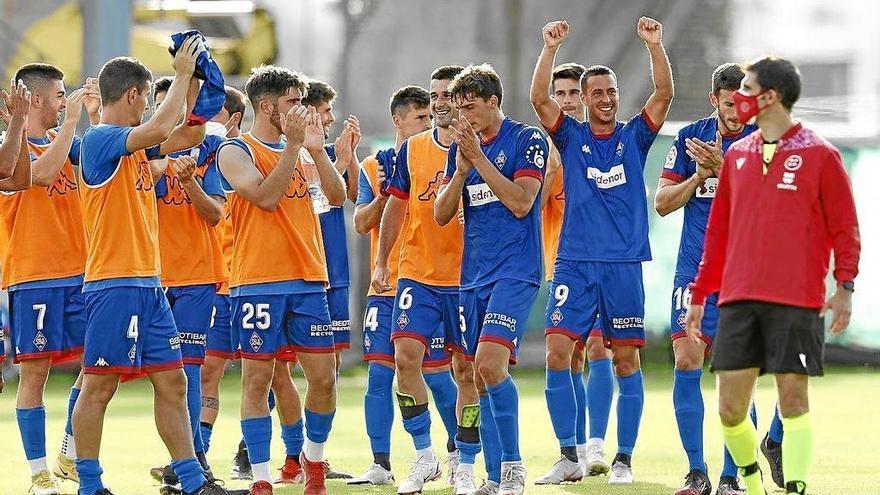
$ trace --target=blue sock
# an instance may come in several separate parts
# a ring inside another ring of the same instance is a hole
[[[476,443],[464,442],[455,437],[455,445],[460,455],[460,463],[475,465],[476,457],[481,451],[481,443]],[[481,418],[481,424],[483,419]]]
[[[68,400],[67,421],[66,420],[65,432],[69,435],[73,435],[72,426],[72,416],[75,405],[76,402],[80,393],[80,389],[73,387],[72,386]]]
[[[491,407],[497,428],[502,450],[501,462],[521,461],[519,448],[518,411],[518,393],[513,378],[509,376],[496,386],[486,386],[489,393]]]
[[[335,410],[327,414],[314,412],[304,407],[305,428],[306,434],[309,440],[315,443],[324,443],[326,442],[332,427],[333,419],[335,415]]]
[[[33,408],[25,409],[16,408],[16,417],[25,453],[28,460],[40,459],[46,457],[46,414],[44,405]]]
[[[703,439],[704,403],[701,388],[702,369],[686,370],[675,369],[674,373],[673,392],[673,402],[680,438],[689,462],[689,470],[699,470],[706,473],[707,469],[704,459]]]
[[[290,425],[281,424],[281,437],[285,446],[286,457],[294,457],[298,459],[303,447],[304,439],[304,433],[303,420],[301,419],[294,424]]]
[[[589,362],[589,373],[587,381],[587,402],[589,418],[589,437],[605,439],[613,397],[613,372],[611,359],[600,359]]]
[[[632,455],[638,434],[644,402],[644,388],[641,370],[625,377],[618,377],[619,394],[617,405],[618,427],[618,453]]]
[[[427,410],[411,418],[403,418],[404,429],[412,436],[414,444],[416,450],[422,450],[431,447],[430,429],[431,425],[430,411]]]
[[[393,379],[395,374],[394,369],[378,364],[370,363],[368,367],[368,376],[367,391],[364,398],[364,411],[367,433],[370,439],[371,450],[373,454],[390,454],[391,434],[394,417],[394,400],[392,394]]]
[[[272,433],[272,421],[270,416],[264,416],[240,420],[241,428],[244,440],[247,447],[249,461],[252,464],[268,462],[270,459],[270,448]]]
[[[487,471],[488,479],[500,484],[501,450],[500,440],[495,420],[491,408],[491,402],[488,394],[479,397],[481,419],[479,428],[485,466]]]
[[[546,377],[545,396],[552,425],[557,438],[561,447],[575,447],[577,409],[576,398],[570,370],[556,370],[546,369]]]
[[[181,487],[184,493],[194,493],[206,483],[206,479],[202,467],[196,458],[194,457],[170,462],[171,466],[181,483]]]
[[[770,439],[774,442],[781,444],[783,440],[784,434],[783,427],[780,416],[778,411],[778,407],[775,407],[774,410],[774,416],[773,416],[768,434]]]
[[[194,449],[195,452],[204,452],[200,431],[201,397],[201,366],[194,364],[184,364],[184,370],[187,380],[187,391],[186,393],[187,407],[193,439]]]
[[[578,372],[571,375],[574,388],[576,404],[576,422],[575,426],[576,430],[576,444],[582,445],[587,443],[586,427],[587,415],[587,410],[586,387],[583,378],[583,372]]]
[[[210,423],[201,422],[199,428],[202,441],[203,450],[206,454],[209,450],[213,425],[209,424]]]
[[[457,430],[456,406],[458,389],[451,371],[444,371],[444,372],[424,374],[424,378],[431,392],[436,407],[447,432],[448,438],[454,441]]]
[[[101,479],[101,475],[103,471],[97,459],[88,459],[78,458],[76,461],[76,467],[80,482],[79,486],[78,495],[93,495],[97,492],[103,490],[104,486]]]

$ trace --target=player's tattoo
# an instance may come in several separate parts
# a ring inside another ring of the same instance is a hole
[[[218,398],[212,397],[206,397],[208,396],[202,398],[202,406],[205,408],[219,410],[219,402]]]

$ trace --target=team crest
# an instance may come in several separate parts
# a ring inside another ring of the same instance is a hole
[[[403,311],[398,318],[397,321],[398,326],[402,329],[403,329],[407,326],[410,321],[405,311]]]
[[[619,141],[616,150],[617,157],[618,156],[622,156],[623,150],[623,143]]]
[[[679,326],[682,330],[685,329],[686,318],[686,314],[683,312],[681,312],[677,320],[677,322]]]
[[[364,347],[369,351],[371,347],[371,340],[369,337],[369,335],[365,334],[364,337],[363,341],[364,343]]]
[[[796,171],[801,168],[803,163],[803,159],[798,155],[790,155],[784,163],[784,167],[787,171],[792,172]]]
[[[255,332],[253,332],[251,337],[249,343],[254,352],[258,352],[263,344],[264,342],[262,338]]]
[[[45,347],[47,343],[47,339],[42,332],[38,331],[35,336],[33,343],[38,350],[42,352]]]
[[[669,169],[673,169],[677,156],[677,151],[675,145],[670,147],[665,159],[664,168]]]
[[[131,363],[134,364],[136,356],[136,344],[133,344],[130,349],[128,353],[128,357]]]
[[[559,324],[564,318],[563,314],[562,313],[559,308],[556,308],[554,312],[551,314],[550,318],[553,324],[555,325],[559,325]]]
[[[499,170],[503,168],[505,164],[507,159],[505,154],[503,150],[502,150],[496,158],[494,162],[495,164],[499,169]]]

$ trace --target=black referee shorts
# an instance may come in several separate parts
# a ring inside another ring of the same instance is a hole
[[[755,301],[740,301],[720,306],[718,329],[712,348],[711,371],[719,371],[759,368],[761,374],[793,373],[814,376],[823,376],[824,330],[824,321],[815,309]]]

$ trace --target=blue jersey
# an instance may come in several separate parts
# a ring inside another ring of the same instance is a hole
[[[177,158],[184,155],[192,156],[196,161],[196,168],[207,167],[201,177],[201,185],[203,190],[207,195],[212,196],[225,197],[221,182],[220,175],[216,162],[216,153],[222,143],[225,142],[226,138],[214,135],[207,135],[201,144],[197,147],[191,149],[178,151],[169,153],[168,157],[173,158]],[[162,179],[156,182],[155,189],[157,198],[164,198],[169,192],[167,180]]]
[[[683,277],[691,280],[695,277],[702,257],[705,233],[712,201],[716,193],[718,182],[718,177],[709,177],[684,206],[684,217],[676,270],[676,277]],[[717,131],[717,117],[713,115],[699,120],[681,129],[667,155],[661,177],[679,183],[689,178],[696,173],[696,162],[687,155],[685,142],[686,138],[697,138],[704,142],[715,141]],[[758,126],[746,125],[739,134],[727,136],[722,135],[722,151],[726,152],[730,145],[756,130]]]
[[[340,207],[331,207],[329,211],[319,215],[330,287],[335,288],[349,287],[350,281],[348,258],[347,239],[344,209]],[[336,161],[335,149],[333,144],[327,144],[325,149],[332,163]]]
[[[501,279],[515,279],[539,285],[542,277],[542,259],[540,221],[540,201],[536,200],[532,208],[524,218],[518,219],[497,197],[474,168],[467,176],[462,195],[465,215],[463,256],[461,272],[461,290],[471,289],[487,285]],[[548,145],[545,137],[537,128],[505,118],[496,137],[488,142],[480,143],[483,153],[510,181],[527,175],[543,181],[544,167],[548,153]],[[456,170],[455,159],[458,148],[454,143],[449,149],[446,172],[446,180],[450,179]]]
[[[593,134],[588,124],[563,114],[551,132],[551,137],[562,158],[564,193],[566,199],[558,251],[558,259],[574,261],[637,262],[651,260],[651,255],[648,237],[648,207],[643,173],[648,152],[659,130],[643,111],[625,123],[618,122],[610,135]]]

